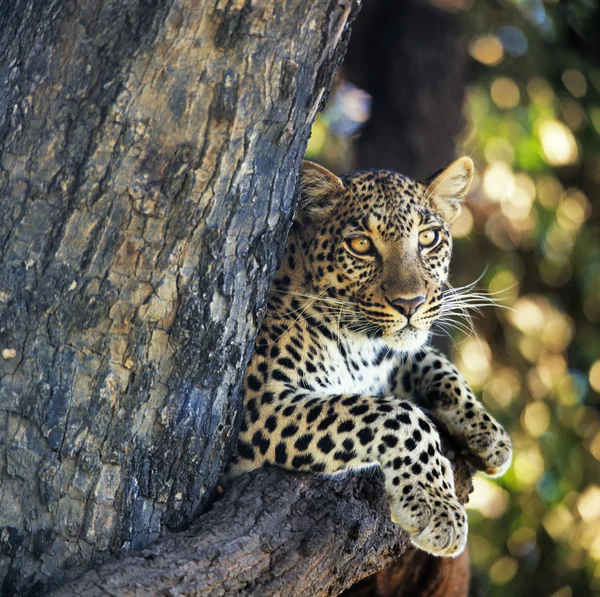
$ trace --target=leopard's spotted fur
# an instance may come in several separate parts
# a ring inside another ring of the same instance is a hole
[[[505,431],[485,412],[458,371],[443,354],[425,345],[443,304],[451,249],[449,229],[472,178],[472,161],[462,157],[428,183],[422,184],[385,170],[353,173],[340,179],[318,166],[306,163],[302,173],[299,212],[291,232],[284,261],[274,281],[265,318],[257,339],[256,350],[245,375],[245,412],[231,474],[272,463],[292,470],[331,473],[377,464],[383,469],[393,520],[410,533],[414,544],[437,555],[457,555],[464,549],[467,533],[467,515],[456,497],[451,466],[441,452],[439,435],[420,405],[471,451],[489,475],[503,474],[511,459],[511,446]]]

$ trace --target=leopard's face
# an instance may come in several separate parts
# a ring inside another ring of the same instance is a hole
[[[432,183],[418,183],[396,173],[385,171],[356,172],[337,180],[337,185],[327,197],[321,196],[319,206],[302,222],[308,229],[307,263],[319,304],[333,316],[338,324],[357,338],[380,338],[396,350],[412,351],[421,347],[428,339],[432,326],[441,315],[452,245],[449,225],[458,213],[458,203],[439,195],[439,187],[446,181],[447,171],[442,172]],[[462,166],[457,174],[469,183],[472,169]],[[467,193],[462,188],[454,194]]]

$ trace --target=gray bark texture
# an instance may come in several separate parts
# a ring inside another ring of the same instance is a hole
[[[206,507],[235,437],[240,403],[238,388],[293,213],[296,177],[313,121],[343,54],[359,0],[0,0],[0,519],[0,595],[38,595],[119,551],[144,548],[170,530],[185,527]]]

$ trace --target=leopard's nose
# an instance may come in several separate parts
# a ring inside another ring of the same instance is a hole
[[[392,300],[387,299],[389,303],[407,318],[411,317],[425,302],[428,296],[424,295],[419,296],[409,297],[398,297]]]

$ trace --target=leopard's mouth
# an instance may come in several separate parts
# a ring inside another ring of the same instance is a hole
[[[383,321],[373,318],[371,314],[362,313],[360,317],[354,317],[353,321],[348,323],[347,327],[350,332],[362,336],[371,340],[382,340],[395,350],[412,352],[421,348],[429,340],[430,334],[430,326],[420,325],[418,321],[407,320],[403,316],[401,320],[392,321],[388,320]]]
[[[415,327],[412,323],[407,322],[402,328],[391,333],[384,334],[382,338],[386,343],[396,350],[407,352],[411,352],[421,348],[429,341],[430,331],[428,330]]]

